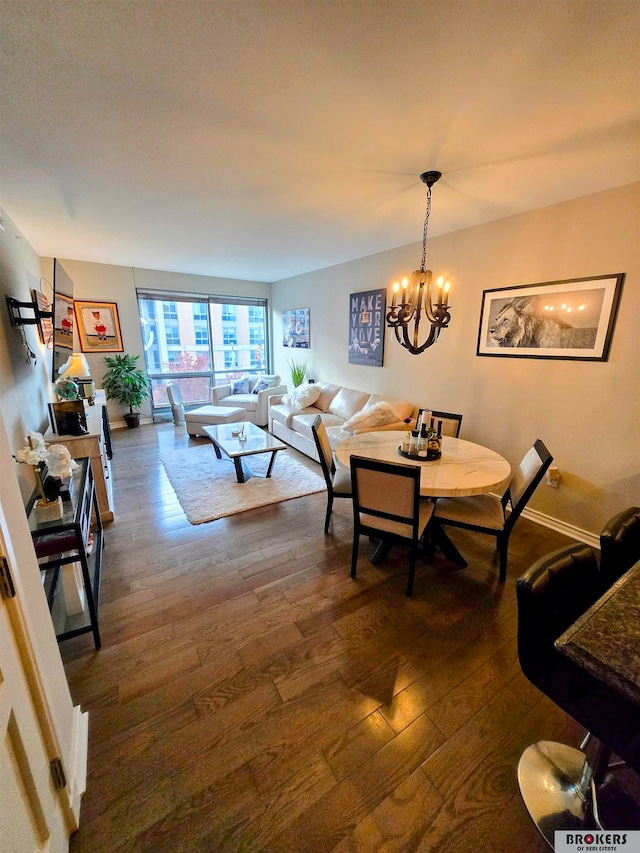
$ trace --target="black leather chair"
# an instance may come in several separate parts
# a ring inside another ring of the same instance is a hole
[[[634,565],[640,558],[640,507],[634,506],[622,511],[607,522],[600,536],[600,549],[601,553],[600,568],[603,587],[606,590]]]
[[[601,597],[602,580],[595,554],[587,545],[577,545],[554,552],[535,562],[519,579],[516,587],[518,607],[518,652],[522,671],[531,682],[593,735],[588,763],[583,752],[563,744],[542,741],[527,748],[521,757],[518,768],[518,779],[522,796],[532,818],[548,842],[553,846],[554,829],[578,829],[585,825],[598,828],[597,809],[592,796],[606,770],[611,749],[636,770],[640,770],[640,710],[576,665],[555,648],[555,640]]]

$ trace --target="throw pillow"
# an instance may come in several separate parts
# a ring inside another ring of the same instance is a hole
[[[345,423],[343,428],[349,430],[364,429],[391,424],[400,420],[397,414],[391,405],[384,400],[373,405],[367,409],[356,413]]]
[[[272,387],[272,383],[261,377],[257,381],[253,389],[253,394],[257,394],[262,391],[268,389],[266,388]]]
[[[303,409],[313,405],[317,400],[321,392],[319,388],[313,385],[300,386],[287,394],[283,397],[283,403],[297,409]]]
[[[231,381],[231,389],[232,395],[241,394],[245,394],[249,393],[249,377],[245,375],[239,379]]]

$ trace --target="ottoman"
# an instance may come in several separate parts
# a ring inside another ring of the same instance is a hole
[[[189,434],[193,436],[198,435],[205,435],[203,427],[207,426],[237,422],[246,420],[247,411],[241,408],[226,406],[220,406],[206,405],[193,410],[185,412],[184,416],[186,425],[186,429]]]

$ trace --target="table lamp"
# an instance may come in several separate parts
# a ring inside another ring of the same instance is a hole
[[[80,396],[87,399],[89,404],[93,405],[95,401],[95,384],[90,377],[90,369],[85,356],[81,353],[73,353],[65,363],[59,370],[60,377],[71,379],[76,382],[80,390]]]

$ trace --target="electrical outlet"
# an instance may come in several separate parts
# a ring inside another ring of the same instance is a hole
[[[548,486],[554,488],[558,488],[560,480],[560,472],[556,466],[551,466],[547,472],[546,482]]]

